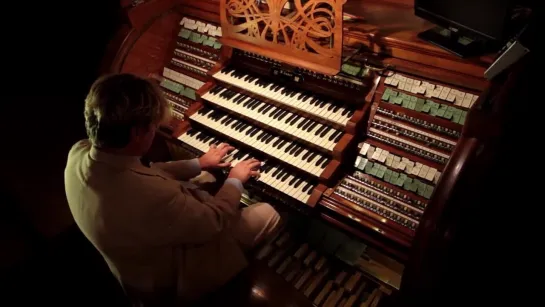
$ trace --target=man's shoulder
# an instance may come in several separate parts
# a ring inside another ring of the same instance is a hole
[[[92,146],[89,140],[88,139],[84,139],[75,143],[71,148],[69,152],[69,158],[75,156],[88,153],[91,150]]]

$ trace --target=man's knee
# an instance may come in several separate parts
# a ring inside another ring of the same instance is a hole
[[[254,246],[275,232],[281,224],[281,218],[279,214],[270,204],[264,203],[258,203],[244,209],[242,213],[241,220],[235,232],[238,239],[247,248]]]
[[[254,205],[256,210],[262,218],[262,223],[263,223],[262,227],[264,231],[263,235],[265,236],[274,232],[280,225],[281,217],[274,207],[267,203],[258,203]]]

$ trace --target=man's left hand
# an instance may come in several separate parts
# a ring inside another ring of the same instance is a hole
[[[235,148],[225,143],[222,143],[218,145],[211,145],[209,151],[199,158],[199,162],[202,170],[206,169],[226,167],[230,166],[230,162],[222,162],[223,159],[229,151],[233,150]]]

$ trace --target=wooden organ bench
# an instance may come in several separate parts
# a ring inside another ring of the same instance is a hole
[[[127,23],[111,43],[104,61],[105,71],[132,73],[153,78],[159,83],[172,107],[173,120],[163,130],[160,141],[166,143],[171,158],[186,158],[201,155],[212,144],[227,141],[238,149],[229,157],[232,164],[252,156],[266,162],[259,179],[249,183],[243,201],[265,200],[290,213],[286,229],[257,252],[254,267],[268,271],[264,275],[276,274],[292,292],[298,292],[297,304],[304,300],[317,306],[364,306],[403,305],[403,300],[418,296],[417,283],[433,283],[432,260],[439,247],[449,245],[449,230],[457,223],[453,217],[465,210],[463,201],[476,191],[470,180],[481,173],[494,149],[489,144],[501,125],[499,121],[511,83],[522,69],[520,65],[491,82],[483,78],[484,70],[494,61],[494,55],[462,59],[418,39],[416,34],[432,25],[413,15],[412,0],[375,1],[347,1],[343,12],[359,18],[345,20],[342,29],[342,61],[340,71],[332,75],[314,70],[319,64],[284,58],[268,47],[256,48],[240,44],[223,45],[225,30],[221,28],[220,1],[149,0],[126,6]],[[266,287],[252,294],[267,296]],[[278,304],[290,305],[287,299]]]

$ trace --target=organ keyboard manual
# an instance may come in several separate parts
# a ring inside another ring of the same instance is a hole
[[[282,33],[245,18],[250,12],[234,14],[235,8],[243,10],[242,0],[171,1],[149,0],[134,6],[127,13],[134,29],[117,42],[118,52],[110,59],[112,71],[130,72],[156,80],[171,106],[172,120],[160,130],[149,159],[179,159],[201,156],[211,145],[226,142],[236,148],[224,159],[233,166],[247,158],[262,160],[261,174],[246,184],[242,203],[246,205],[259,201],[269,202],[288,217],[282,232],[255,251],[255,258],[251,264],[270,271],[310,306],[400,306],[423,291],[416,286],[431,287],[441,274],[439,265],[450,245],[448,230],[454,228],[467,209],[465,205],[477,191],[475,184],[483,173],[487,158],[495,155],[488,136],[500,126],[496,112],[506,105],[510,83],[517,75],[494,82],[483,79],[483,73],[493,60],[493,55],[463,59],[418,39],[415,33],[423,28],[422,22],[412,14],[412,1],[329,1],[286,1],[283,8],[276,7],[283,1],[255,1],[255,8],[267,16],[277,10],[287,19],[302,16],[297,3],[317,3],[314,13],[323,18],[322,28],[304,33],[292,24]],[[342,22],[342,11],[348,9],[354,18]],[[292,303],[289,295],[282,299],[287,307]],[[408,2],[407,7],[390,2]]]

